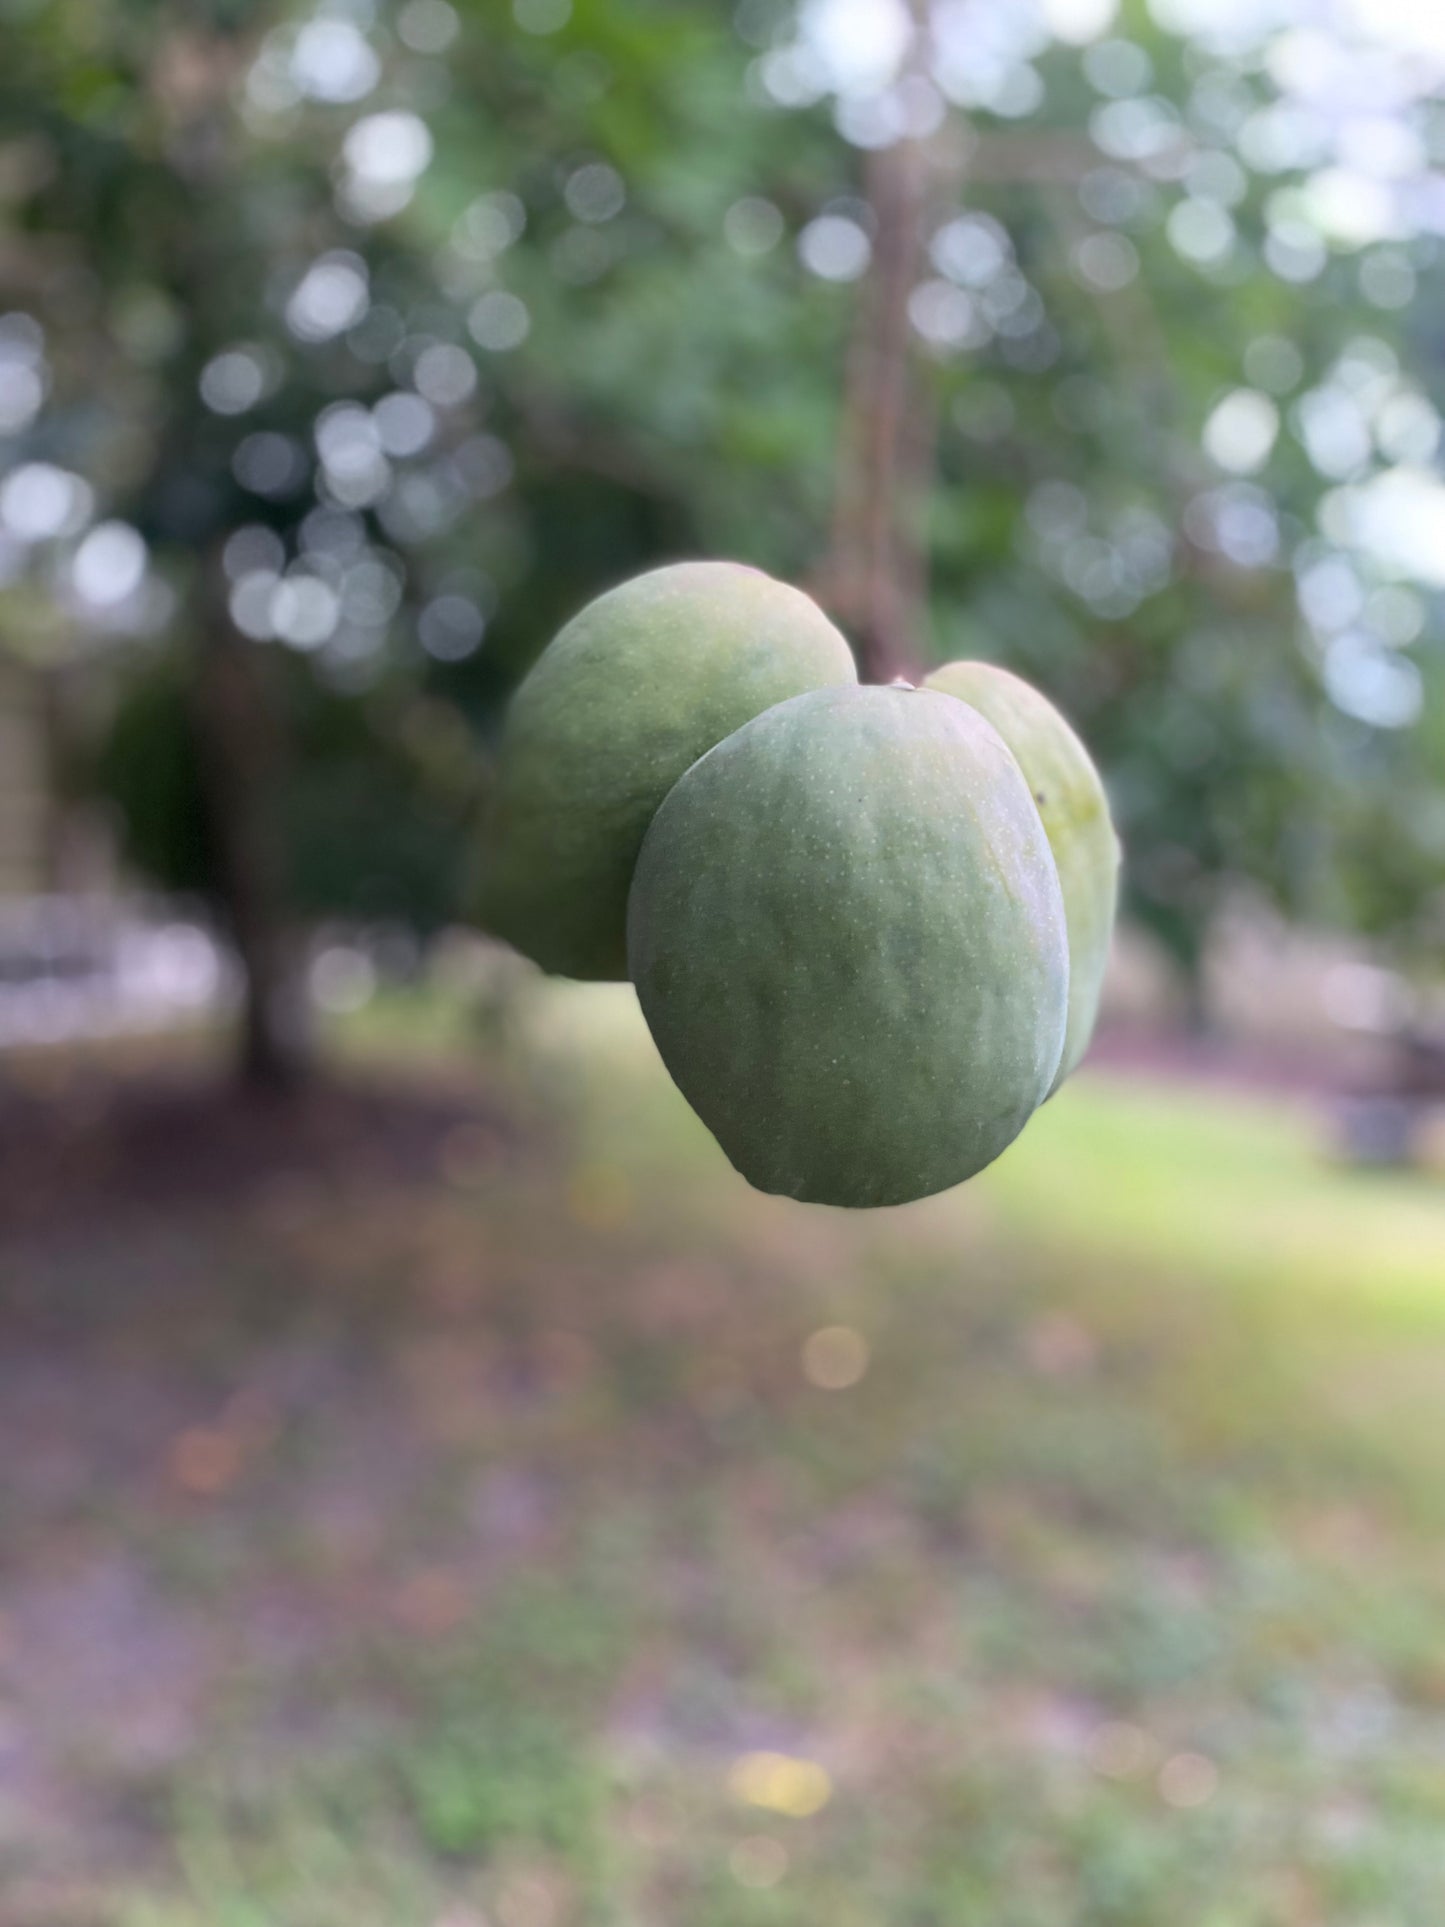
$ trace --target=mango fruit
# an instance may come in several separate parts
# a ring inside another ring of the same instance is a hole
[[[1072,1072],[1084,1055],[1095,1027],[1117,905],[1121,853],[1103,784],[1085,746],[1057,708],[1030,684],[1003,668],[985,661],[951,662],[928,676],[924,686],[968,703],[991,722],[1018,761],[1038,809],[1059,873],[1068,930],[1070,971],[1068,1027],[1055,1087]]]
[[[1064,1046],[1068,1003],[1068,942],[1059,877],[1038,810],[1015,757],[979,710],[939,691],[845,685],[798,694],[754,717],[691,765],[658,808],[638,857],[628,908],[628,960],[642,1008],[667,1069],[737,1169],[760,1190],[850,1208],[899,1204],[953,1186],[984,1167],[1010,1143],[1052,1086]]]
[[[508,711],[483,832],[478,921],[549,971],[588,980],[626,977],[626,897],[637,855],[653,814],[684,771],[725,736],[781,700],[823,686],[856,684],[854,660],[842,636],[807,596],[755,569],[730,562],[698,561],[663,567],[595,598],[557,634],[516,691]]]

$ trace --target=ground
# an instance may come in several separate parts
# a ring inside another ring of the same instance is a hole
[[[486,1036],[406,1011],[367,1020],[346,1043],[334,1086],[294,1116],[225,1106],[199,1092],[186,1057],[142,1081],[45,1060],[18,1071],[1,1145],[0,1927],[976,1927],[1438,1927],[1445,1879],[1445,1193],[1423,1181],[1339,1172],[1308,1104],[1097,1071],[1077,1078],[983,1180],[923,1207],[855,1217],[758,1197],[731,1175],[652,1059],[624,991],[540,993]]]

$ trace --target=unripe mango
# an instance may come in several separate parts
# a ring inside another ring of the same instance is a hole
[[[1024,680],[991,662],[963,661],[947,664],[927,677],[925,686],[966,702],[989,720],[1017,759],[1037,805],[1059,873],[1068,930],[1070,961],[1069,1020],[1056,1086],[1070,1074],[1086,1052],[1095,1025],[1116,912],[1121,854],[1103,784],[1085,746],[1053,703]]]
[[[1035,804],[1015,758],[980,712],[939,692],[854,686],[803,693],[766,711],[718,744],[682,776],[654,816],[637,864],[629,903],[629,961],[642,1008],[668,1070],[738,1170],[758,1188],[803,1200],[858,1207],[903,1203],[960,1183],[1000,1154],[1049,1091],[1063,1050],[1068,992],[1067,942],[1059,878]]]
[[[484,833],[479,921],[549,971],[588,980],[626,977],[626,897],[638,851],[656,808],[690,764],[744,723],[785,698],[816,687],[856,683],[854,660],[841,635],[807,596],[748,566],[708,561],[677,564],[640,576],[595,599],[558,633],[519,687],[508,711]]]

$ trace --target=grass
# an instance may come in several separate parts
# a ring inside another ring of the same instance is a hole
[[[991,1172],[959,1193],[904,1211],[851,1217],[756,1196],[735,1180],[651,1059],[625,994],[545,992],[489,1041],[490,1073],[534,1128],[532,1151],[503,1165],[451,1143],[432,1182],[317,1198],[294,1186],[244,1224],[212,1216],[141,1233],[140,1268],[188,1264],[205,1297],[140,1340],[122,1324],[101,1355],[192,1388],[205,1425],[234,1444],[227,1477],[115,1480],[86,1543],[130,1562],[149,1601],[204,1657],[180,1744],[137,1763],[103,1715],[77,1722],[61,1764],[84,1812],[127,1816],[124,1848],[12,1863],[7,1921],[138,1927],[1112,1927],[1437,1927],[1445,1884],[1445,1195],[1422,1184],[1332,1170],[1308,1115],[1261,1100],[1081,1077]],[[412,1013],[393,1006],[353,1025],[345,1049],[373,1062],[419,1048]],[[430,1013],[427,1040],[455,1078],[465,1035]]]
[[[1010,1221],[1022,1231],[1037,1223],[1033,1201],[1048,1197],[1050,1217],[1070,1246],[1167,1263],[1184,1252],[1198,1270],[1247,1280],[1265,1289],[1306,1289],[1370,1295],[1377,1310],[1387,1298],[1399,1311],[1415,1306],[1434,1324],[1442,1281],[1441,1190],[1410,1175],[1365,1174],[1332,1166],[1324,1120],[1270,1101],[1188,1094],[1167,1086],[1114,1083],[1100,1076],[1067,1092],[1039,1118],[1013,1156],[1001,1163],[991,1185]]]

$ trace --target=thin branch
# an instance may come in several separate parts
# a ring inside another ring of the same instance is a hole
[[[1084,177],[1103,166],[1156,178],[1162,164],[1173,170],[1197,145],[1183,132],[1164,152],[1150,157],[1148,164],[1104,154],[1086,133],[1044,129],[1014,129],[975,134],[968,149],[967,166],[971,181],[996,186],[1058,185],[1075,187]]]

